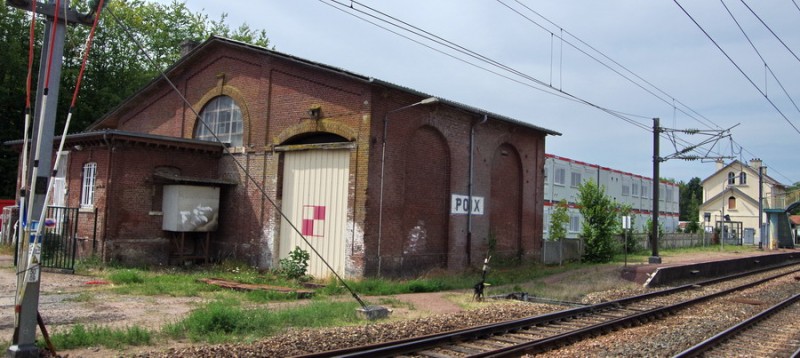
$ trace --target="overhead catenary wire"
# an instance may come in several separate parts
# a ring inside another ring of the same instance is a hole
[[[761,60],[764,65],[766,71],[771,74],[773,78],[797,111],[800,112],[800,109],[797,104],[792,97],[778,77],[776,76],[771,67],[767,63],[765,59],[760,52],[741,25],[734,15],[730,10],[723,0],[720,0],[721,4],[722,4],[726,11],[742,33],[750,45]],[[765,82],[764,94],[767,95],[767,88]],[[765,80],[766,83],[766,77]]]
[[[800,58],[772,29],[769,25],[764,22],[759,15],[755,13],[755,12],[744,0],[740,0],[745,7],[758,19],[761,23],[783,46],[798,62],[800,62]]]
[[[320,259],[351,295],[359,304],[362,308],[367,309],[367,305],[315,248],[296,226],[280,208],[263,187],[250,173],[242,162],[230,153],[226,151],[233,161],[242,171],[247,178],[271,205],[279,216],[285,220],[291,228],[308,246],[316,256]],[[154,67],[158,69],[159,75],[182,100],[198,119],[198,122],[206,128],[216,141],[224,150],[225,146],[217,135],[199,115],[189,101],[177,87],[161,69],[156,64],[139,40],[133,33],[114,13],[111,9],[106,10],[123,31],[136,45],[145,57]]]
[[[599,105],[559,88],[549,85],[544,81],[527,74],[474,51],[433,34],[392,16],[356,1],[350,1],[349,5],[337,0],[329,0],[330,2],[343,8],[358,12],[394,27],[455,51],[498,68],[513,75],[518,76],[533,83],[528,83],[502,75],[505,78],[562,98],[566,97],[571,100],[600,110],[647,131],[651,130],[649,126],[622,115],[618,112]],[[460,61],[468,63],[476,67],[491,73],[498,74],[494,71],[462,59],[456,58]],[[346,13],[381,28],[386,28],[341,9]],[[354,3],[372,12],[372,13],[356,8]],[[445,53],[440,50],[434,48],[435,52]],[[388,30],[393,33],[398,34],[396,31]],[[433,49],[431,45],[423,45]],[[318,0],[323,3],[328,4],[323,0]],[[408,39],[408,36],[400,35],[401,36]],[[382,18],[374,14],[384,16]],[[540,85],[542,88],[535,87]],[[417,43],[421,43],[413,39]]]
[[[554,22],[535,10],[518,0],[513,0],[527,10],[548,22],[552,26],[557,27],[561,35],[558,37],[562,40],[562,44],[565,42],[576,50],[584,54],[591,59],[616,73],[628,81],[644,90],[658,99],[674,108],[676,102],[686,109],[677,109],[677,110],[698,122],[711,128],[723,129],[721,127],[709,119],[700,114],[684,103],[676,99],[671,95],[611,57]],[[569,35],[580,43],[618,67],[624,72],[626,72],[661,94],[668,98],[663,98],[626,75],[615,69],[610,65],[599,59],[570,41],[564,39],[563,33]],[[495,0],[528,21],[545,31],[552,33],[553,32],[521,12],[500,0]]]
[[[501,64],[463,46],[458,45],[436,35],[430,35],[429,31],[423,30],[406,22],[355,1],[351,1],[347,4],[334,0],[329,1],[339,7],[322,0],[319,1],[335,9],[418,44],[480,69],[524,85],[537,90],[592,107],[599,109],[613,116],[621,119],[645,131],[652,132],[652,128],[648,125],[628,118],[628,116],[634,116],[651,120],[652,116],[646,116],[634,115],[600,106],[576,96],[552,85],[548,86],[545,82]],[[349,11],[355,11],[376,20],[387,24],[398,29],[451,49],[459,49],[458,53],[465,53],[473,58],[480,59],[492,66],[501,67],[502,70],[512,72],[512,75],[522,76],[526,79],[531,79],[535,83],[531,84],[505,74],[501,74],[494,70],[470,62],[406,35],[358,15]],[[662,138],[678,141],[687,145],[691,145],[688,141],[678,138],[672,139],[660,132]],[[371,13],[355,8],[356,3],[375,13]],[[539,89],[535,84],[544,87]],[[375,14],[382,15],[383,19]],[[563,47],[563,34],[562,41]]]
[[[717,42],[697,21],[677,0],[672,0],[684,13],[705,35],[709,39],[747,80],[767,101],[794,130],[800,135],[800,130],[780,109],[766,94],[763,90],[761,90],[758,86],[730,56]]]

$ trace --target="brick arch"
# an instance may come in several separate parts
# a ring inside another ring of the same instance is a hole
[[[348,125],[338,121],[323,119],[321,120],[305,120],[295,125],[288,127],[273,137],[272,144],[277,145],[284,143],[290,139],[304,133],[310,133],[325,132],[335,134],[344,138],[350,141],[356,140],[358,131]]]
[[[404,193],[402,220],[404,270],[408,273],[424,271],[435,268],[447,267],[447,257],[449,242],[450,157],[450,150],[444,136],[433,126],[423,126],[415,130],[405,146]]]
[[[512,144],[504,143],[497,147],[492,157],[491,172],[491,190],[489,203],[490,233],[494,242],[494,255],[507,258],[521,258],[522,250],[521,233],[523,172],[521,158],[516,148]]]
[[[188,133],[184,133],[184,138],[192,138],[192,137],[199,122],[197,117],[193,114],[199,114],[205,105],[214,98],[222,95],[231,97],[239,108],[242,114],[243,130],[243,145],[247,146],[251,141],[250,125],[251,119],[249,108],[244,95],[236,88],[232,86],[220,83],[218,86],[210,89],[196,102],[192,106],[193,110],[192,114],[194,117],[192,124]]]

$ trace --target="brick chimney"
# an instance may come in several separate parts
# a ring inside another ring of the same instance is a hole
[[[199,45],[199,41],[189,40],[183,40],[179,45],[181,57],[185,56],[189,53],[196,47]]]

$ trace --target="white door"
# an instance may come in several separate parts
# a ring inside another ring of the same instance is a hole
[[[340,275],[344,275],[345,266],[347,202],[348,192],[350,150],[309,150],[307,151],[287,151],[284,158],[282,210],[290,222],[283,218],[281,222],[280,231],[279,259],[287,258],[290,252],[299,247],[310,254],[309,265],[307,273],[317,278],[323,278],[333,274],[321,259],[323,259]]]

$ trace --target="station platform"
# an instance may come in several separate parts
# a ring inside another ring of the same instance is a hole
[[[622,269],[622,278],[641,284],[646,287],[656,287],[701,280],[724,276],[771,266],[775,266],[791,262],[800,262],[800,250],[794,249],[778,249],[776,250],[763,250],[740,252],[705,253],[701,255],[695,255],[668,257],[662,257],[662,263],[658,264],[635,263],[629,264]]]

